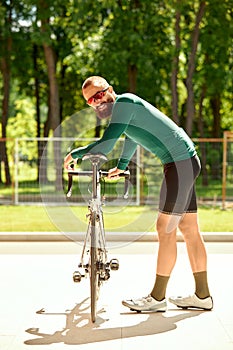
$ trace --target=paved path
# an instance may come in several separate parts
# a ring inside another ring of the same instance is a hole
[[[109,250],[110,257],[118,257],[120,262],[120,270],[112,273],[110,280],[103,287],[98,305],[98,317],[95,325],[90,322],[89,311],[89,281],[85,280],[78,284],[73,284],[72,275],[78,261],[77,255],[80,251],[80,245],[75,243],[59,242],[1,242],[0,249],[0,294],[0,350],[50,349],[137,350],[163,349],[196,350],[224,350],[233,349],[233,280],[232,276],[233,262],[233,243],[207,243],[209,258],[209,282],[215,305],[213,311],[207,312],[180,310],[169,304],[168,311],[164,313],[146,313],[136,314],[121,305],[121,300],[126,297],[146,296],[154,283],[155,260],[158,244],[150,242],[139,242],[130,244],[113,242]],[[177,263],[169,283],[167,294],[172,295],[188,294],[193,292],[193,279],[189,265],[184,243],[179,242]]]

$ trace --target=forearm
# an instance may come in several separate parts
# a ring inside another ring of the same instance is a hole
[[[126,138],[124,144],[122,153],[117,165],[117,168],[121,170],[125,170],[130,160],[136,151],[137,145],[134,141],[127,137]]]
[[[90,144],[86,146],[75,149],[71,151],[71,154],[74,159],[78,158],[82,158],[85,154],[89,152],[92,153],[102,153],[106,155],[112,151],[116,142],[124,131],[125,125],[123,124],[116,123],[114,124],[109,124],[108,128],[106,129],[102,138],[97,141]]]
[[[94,147],[96,143],[91,143],[93,144],[86,145],[88,146],[80,147],[71,151],[70,153],[73,159],[80,159]]]

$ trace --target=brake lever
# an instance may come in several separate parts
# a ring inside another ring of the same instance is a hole
[[[128,199],[129,195],[129,191],[130,179],[130,171],[128,170],[127,169],[125,173],[124,171],[125,178],[124,187],[124,193],[123,197],[124,199]]]
[[[68,173],[68,188],[66,196],[68,198],[70,198],[72,194],[72,187],[73,181],[73,177],[72,175]],[[73,171],[74,167],[74,163],[73,162],[70,166],[70,167]]]

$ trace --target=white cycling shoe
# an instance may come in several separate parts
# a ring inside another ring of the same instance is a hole
[[[168,301],[174,304],[178,307],[185,309],[192,308],[206,310],[212,310],[213,306],[213,300],[211,296],[208,297],[203,299],[198,298],[195,294],[194,295],[186,297],[171,297],[167,300],[170,300]]]
[[[146,296],[148,297],[145,297],[137,299],[123,300],[122,303],[125,306],[129,308],[131,309],[129,310],[140,312],[165,312],[167,308],[167,303],[165,299],[161,301],[158,301],[155,299],[150,295]]]

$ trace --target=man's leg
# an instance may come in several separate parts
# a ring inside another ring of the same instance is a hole
[[[195,281],[195,294],[190,296],[184,297],[173,297],[169,298],[169,301],[179,307],[184,308],[196,308],[206,310],[211,310],[213,307],[213,301],[211,296],[210,296],[207,278],[207,256],[205,246],[202,238],[200,234],[198,223],[197,213],[186,213],[183,217],[179,224],[179,228],[183,235],[187,248],[189,258]]]
[[[160,301],[164,299],[165,297],[167,285],[169,278],[175,264],[177,256],[176,233],[178,224],[182,216],[171,215],[159,213],[157,221],[156,228],[158,233],[159,247],[157,261],[156,280],[153,288],[151,294],[152,297]]]
[[[197,213],[186,213],[183,217],[179,224],[179,228],[183,235],[187,248],[189,258],[192,270],[194,275],[196,287],[196,291],[195,293],[198,297],[203,299],[210,296],[207,279],[207,256],[205,247],[204,242],[201,236],[198,223],[198,218]]]
[[[170,276],[172,270],[175,264],[177,256],[176,234],[178,225],[181,218],[181,216],[170,215],[162,213],[159,213],[156,225],[156,229],[158,234],[159,246],[157,261],[157,274]]]
[[[175,264],[176,260],[177,253],[176,242],[176,232],[179,221],[181,217],[159,213],[157,224],[157,229],[159,240],[159,248],[157,262],[157,273],[155,283],[152,291],[148,297],[144,297],[139,299],[128,299],[122,301],[123,305],[128,307],[132,310],[141,311],[151,311],[155,312],[160,311],[165,311],[167,307],[165,297],[167,285],[171,272]]]

